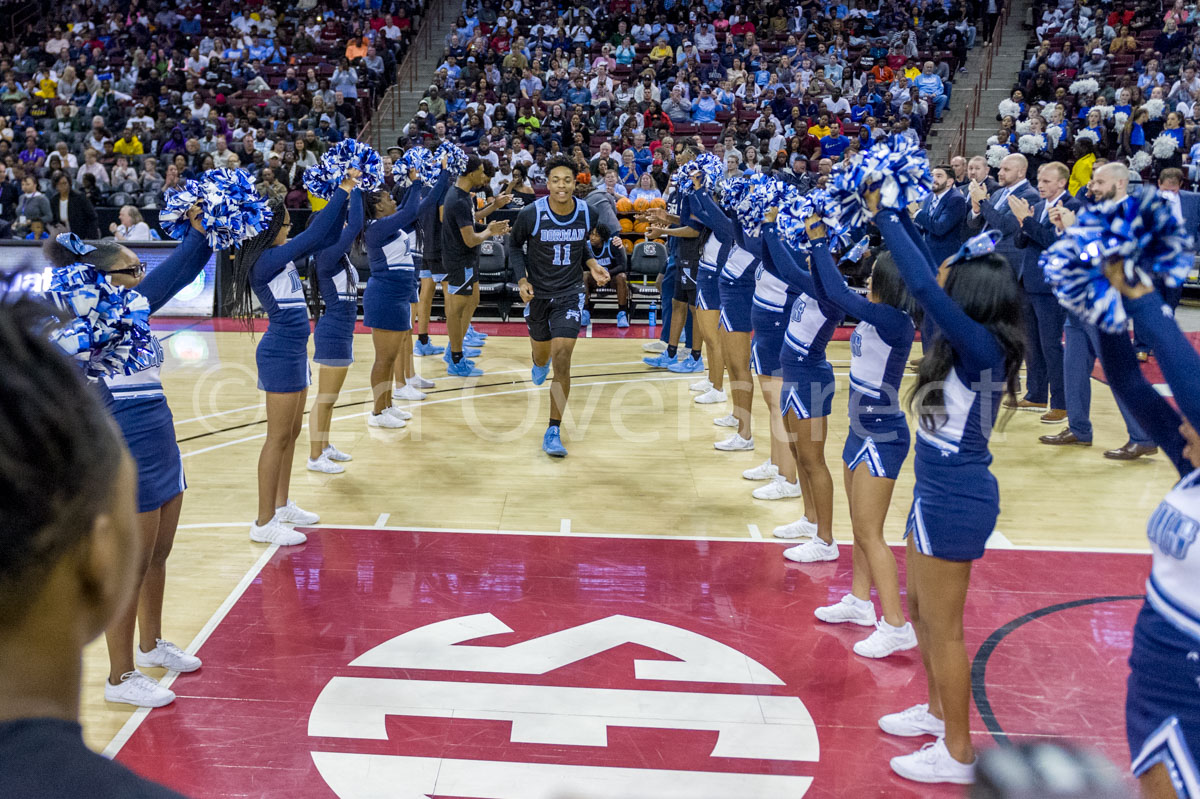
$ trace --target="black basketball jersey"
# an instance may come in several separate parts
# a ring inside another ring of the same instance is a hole
[[[583,291],[582,272],[589,257],[588,236],[591,226],[589,208],[585,202],[574,199],[574,212],[567,216],[558,216],[550,209],[548,198],[542,198],[519,212],[512,233],[512,260],[517,279],[525,275],[532,285],[536,296],[550,298],[577,293]]]

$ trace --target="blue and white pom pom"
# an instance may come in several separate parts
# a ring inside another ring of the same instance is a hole
[[[200,178],[201,227],[205,232],[209,245],[215,250],[231,249],[266,230],[273,216],[267,200],[256,192],[251,176],[245,170],[221,168],[207,171]]]
[[[673,177],[681,194],[690,195],[697,191],[694,178],[697,174],[703,178],[699,189],[710,193],[716,189],[724,174],[724,170],[721,159],[710,153],[700,153],[693,159],[680,167]]]
[[[187,211],[200,201],[202,192],[199,181],[193,180],[187,180],[182,187],[167,194],[165,201],[165,207],[159,212],[159,222],[164,231],[173,239],[182,240],[191,226],[190,222],[186,215]]]
[[[414,146],[407,149],[400,158],[393,166],[393,176],[402,185],[409,185],[409,171],[416,171],[417,180],[430,185],[435,182],[440,171],[440,166],[432,151],[423,146]]]
[[[332,197],[350,169],[358,169],[361,173],[360,186],[364,192],[372,192],[381,188],[384,183],[382,159],[377,151],[368,145],[353,139],[344,139],[328,149],[317,165],[305,171],[303,180],[306,189],[318,198],[326,200]]]
[[[134,290],[113,285],[93,265],[77,263],[53,271],[46,297],[71,318],[62,325],[50,329],[49,338],[62,352],[78,364],[90,380],[121,374],[131,374],[146,368],[155,362],[153,339],[149,324],[150,308],[146,299]]]
[[[1127,317],[1120,294],[1105,276],[1104,267],[1111,257],[1121,257],[1115,253],[1121,245],[1096,227],[1073,227],[1043,252],[1039,259],[1039,265],[1061,305],[1084,321],[1107,333],[1120,333],[1126,331]]]
[[[836,170],[828,185],[828,194],[839,207],[840,230],[850,230],[861,226],[866,222],[866,210],[863,197],[870,191],[879,190],[879,209],[903,211],[910,203],[923,201],[932,191],[932,177],[927,157],[919,146],[905,140],[893,148],[883,144],[876,145],[860,158],[847,162],[841,171]]]
[[[448,141],[440,144],[434,153],[435,166],[439,165],[444,155],[446,157],[447,167],[453,175],[460,176],[465,172],[468,161],[468,157],[462,149],[456,145]]]
[[[796,187],[766,175],[753,175],[749,181],[749,189],[733,209],[746,232],[753,236],[758,236],[767,211],[773,207],[782,207],[801,195]]]
[[[811,249],[811,243],[807,236],[806,220],[813,216],[819,217],[826,230],[827,239],[831,250],[836,251],[849,247],[853,240],[852,230],[843,226],[840,216],[840,205],[836,202],[823,190],[815,190],[803,195],[797,193],[789,196],[780,207],[776,222],[781,239],[790,247],[798,251],[807,252]]]
[[[734,211],[750,189],[750,182],[744,175],[724,176],[718,184],[721,194],[721,205],[726,210]]]
[[[1126,200],[1103,202],[1080,213],[1075,227],[1045,251],[1040,261],[1047,279],[1062,305],[1086,320],[1109,332],[1122,332],[1126,319],[1120,294],[1108,281],[1104,267],[1115,260],[1121,263],[1124,279],[1131,285],[1179,287],[1186,279],[1193,261],[1191,254],[1192,241],[1168,203],[1152,187],[1131,194]]]

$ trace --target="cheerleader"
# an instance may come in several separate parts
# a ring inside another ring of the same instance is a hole
[[[712,278],[717,290],[719,327],[716,333],[717,351],[728,356],[722,358],[730,375],[735,417],[738,425],[737,437],[713,445],[721,450],[744,441],[752,442],[751,413],[753,382],[750,374],[752,329],[751,313],[758,261],[744,246],[742,226],[734,223],[705,192],[697,191],[691,201],[692,214],[711,229],[719,244],[713,268],[720,263],[720,272]],[[799,485],[774,480],[768,485],[755,490],[754,495],[761,499],[779,499],[799,495]],[[702,255],[701,272],[706,267]],[[702,179],[696,175],[697,185]],[[710,252],[706,244],[705,255]]]
[[[808,515],[793,523],[775,528],[774,535],[788,540],[814,534],[813,540],[785,550],[784,557],[797,562],[835,561],[839,552],[832,535],[833,491],[832,479],[824,455],[835,384],[832,367],[825,358],[826,346],[844,316],[836,306],[818,299],[811,274],[797,262],[791,250],[781,242],[774,221],[762,226],[762,252],[764,266],[799,292],[791,308],[780,356],[783,382],[780,407],[797,467],[800,486],[808,508],[815,516]]]
[[[255,350],[260,389],[266,393],[267,432],[258,463],[258,512],[250,530],[250,540],[283,546],[303,544],[307,537],[287,524],[316,524],[319,515],[301,509],[288,496],[296,441],[303,425],[303,416],[310,380],[307,346],[310,328],[304,291],[295,262],[316,253],[334,234],[350,192],[357,187],[361,171],[350,169],[326,207],[314,215],[305,231],[289,241],[290,215],[282,203],[271,202],[272,217],[265,231],[241,243],[233,259],[232,271],[234,315],[250,323],[252,293],[267,312],[268,327]]]
[[[697,395],[693,402],[704,405],[727,401],[723,383],[725,368],[718,333],[720,313],[719,278],[719,266],[728,255],[732,235],[727,228],[732,228],[725,214],[718,209],[715,215],[708,213],[708,206],[716,206],[702,188],[703,176],[695,175],[696,192],[682,200],[681,214],[688,215],[689,224],[700,231],[702,245],[697,272],[694,322],[708,353],[708,378],[689,386]],[[686,361],[677,361],[666,368],[671,371],[684,371],[689,368]],[[714,225],[723,225],[719,234]]]
[[[173,546],[186,485],[171,412],[163,391],[160,370],[164,355],[156,336],[151,341],[152,361],[136,372],[104,378],[104,398],[138,467],[138,523],[142,540],[139,568],[140,592],[106,630],[110,667],[104,693],[106,701],[157,708],[172,702],[176,695],[137,667],[160,667],[179,672],[199,670],[202,661],[162,638],[162,612],[167,560]],[[88,245],[72,234],[63,234],[46,242],[45,253],[49,261],[59,267],[81,262],[95,267],[115,286],[132,289],[145,296],[152,314],[194,280],[213,254],[198,223],[199,207],[193,207],[187,215],[192,225],[180,245],[147,277],[144,265],[134,252],[112,240]],[[134,650],[134,624],[138,625],[138,648]]]
[[[310,311],[317,320],[313,333],[315,349],[313,359],[319,366],[318,391],[309,417],[310,453],[307,463],[307,470],[331,474],[343,473],[346,469],[341,464],[353,458],[332,445],[329,439],[333,409],[353,360],[353,337],[358,314],[358,273],[347,254],[363,227],[363,202],[361,189],[351,191],[347,212],[340,216],[344,226],[338,241],[309,258],[309,286],[317,285],[320,292],[310,292]]]
[[[850,425],[842,456],[844,480],[854,537],[852,590],[836,604],[815,610],[816,618],[829,623],[851,623],[875,628],[869,637],[854,644],[854,651],[863,657],[880,658],[918,646],[913,626],[905,620],[899,592],[897,568],[893,554],[884,539],[884,525],[896,480],[909,451],[910,433],[899,399],[900,386],[916,330],[913,318],[918,309],[889,253],[881,253],[875,261],[865,298],[849,289],[830,256],[825,229],[818,217],[806,221],[807,235],[812,244],[813,279],[818,299],[835,305],[843,312],[860,320],[851,338],[849,410]],[[883,610],[882,619],[877,621],[869,594],[874,584]]]
[[[907,525],[907,597],[928,682],[929,701],[879,719],[882,730],[897,736],[937,735],[937,741],[912,754],[891,759],[894,772],[914,781],[968,784],[974,780],[975,757],[969,730],[971,671],[963,639],[963,614],[972,562],[981,557],[999,513],[999,490],[989,467],[992,459],[987,443],[1003,398],[1015,401],[1024,346],[1020,320],[1021,297],[1013,273],[1004,257],[996,253],[990,232],[971,239],[939,271],[918,243],[920,237],[906,212],[879,208],[879,192],[871,191],[864,199],[911,293],[941,332],[921,362],[916,386],[909,398],[920,418],[914,458],[916,483]]]
[[[1146,597],[1135,624],[1126,703],[1126,727],[1134,775],[1138,777],[1144,798],[1200,797],[1200,692],[1200,663],[1194,656],[1200,645],[1200,549],[1195,544],[1200,523],[1200,437],[1193,421],[1200,418],[1200,358],[1177,326],[1160,294],[1149,286],[1127,286],[1119,262],[1108,270],[1110,282],[1124,295],[1124,306],[1140,334],[1152,347],[1179,409],[1178,413],[1142,376],[1128,334],[1100,335],[1100,358],[1114,394],[1121,399],[1174,463],[1181,477],[1150,517],[1148,526],[1153,562]]]
[[[455,175],[443,165],[438,181],[424,196],[419,190],[410,189],[400,209],[386,191],[372,192],[364,197],[368,220],[362,235],[366,247],[371,273],[363,296],[364,324],[372,329],[375,359],[371,372],[374,406],[367,423],[372,427],[396,429],[405,427],[411,413],[391,405],[393,377],[405,374],[402,354],[411,355],[411,299],[416,280],[415,264],[411,253],[409,229],[425,212],[441,203]]]

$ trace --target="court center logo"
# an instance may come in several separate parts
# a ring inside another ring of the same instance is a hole
[[[816,763],[820,748],[815,723],[799,698],[751,693],[745,686],[781,686],[785,683],[764,666],[735,649],[698,633],[650,620],[618,614],[504,647],[472,646],[465,642],[514,631],[491,613],[452,618],[403,633],[353,660],[351,666],[490,674],[542,675],[628,643],[655,650],[675,660],[634,660],[635,680],[737,685],[740,693],[640,690],[337,676],[326,684],[309,715],[309,736],[385,741],[387,715],[510,721],[512,743],[606,748],[609,727],[715,731],[718,735],[710,757]],[[633,799],[637,797],[719,799],[741,796],[759,799],[800,799],[813,782],[808,776],[590,766],[313,751],[311,755],[324,781],[342,799],[388,796],[400,799],[440,796],[482,799]]]

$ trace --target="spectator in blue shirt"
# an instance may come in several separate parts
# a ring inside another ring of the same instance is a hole
[[[934,105],[934,121],[940,121],[943,112],[949,100],[942,79],[935,73],[935,64],[931,61],[926,61],[923,66],[922,74],[913,81],[921,96],[928,99]]]
[[[719,107],[717,102],[713,97],[710,87],[707,84],[701,87],[700,94],[696,101],[692,105],[692,111],[691,116],[693,122],[700,123],[715,122],[716,118],[716,113]]]
[[[824,137],[820,140],[822,157],[834,160],[838,160],[850,144],[850,140],[846,136],[835,129],[831,135]]]
[[[592,97],[591,93],[584,82],[583,74],[577,74],[571,82],[571,86],[567,89],[565,97],[568,104],[586,107],[590,106]]]

